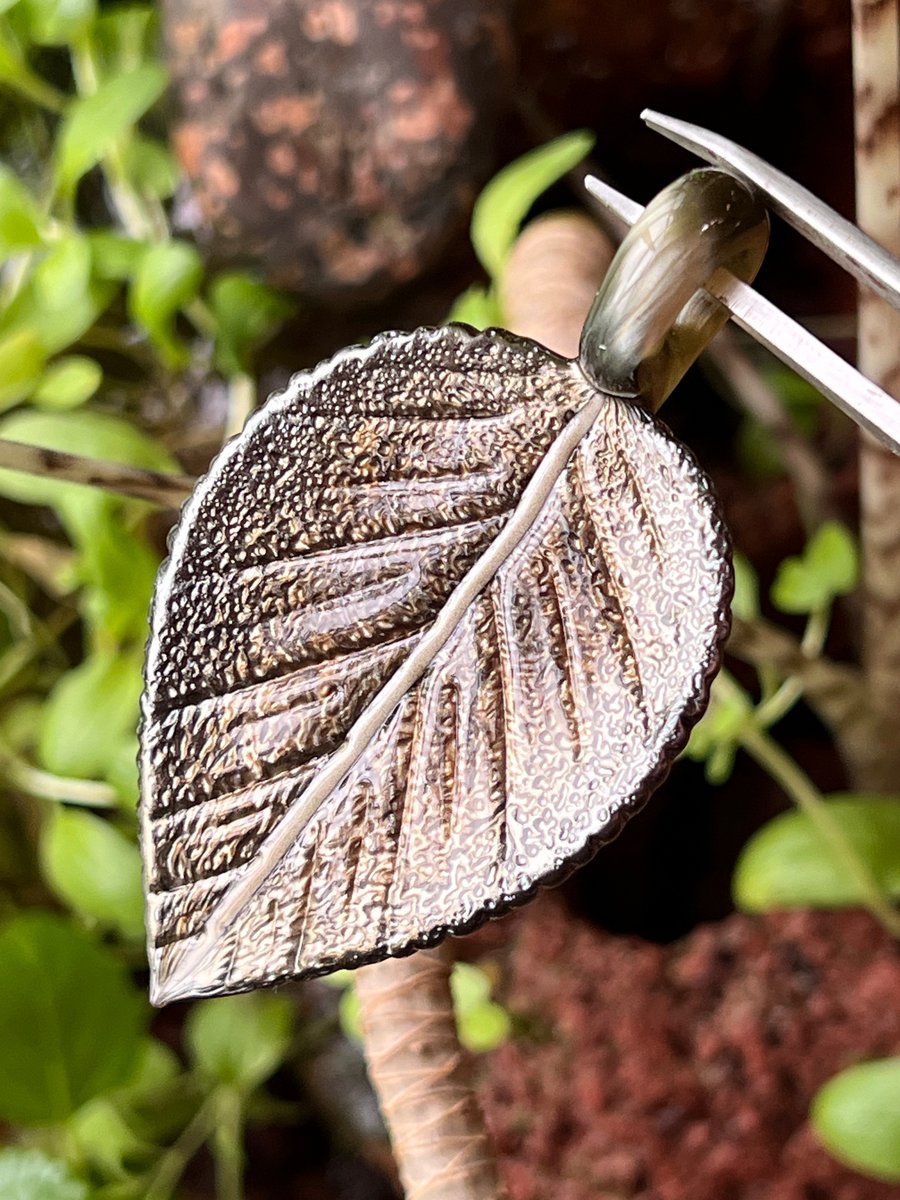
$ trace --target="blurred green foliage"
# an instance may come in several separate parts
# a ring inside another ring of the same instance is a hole
[[[715,680],[707,713],[693,731],[685,754],[703,764],[708,782],[722,785],[731,775],[740,749],[751,755],[781,786],[798,807],[767,822],[746,844],[735,868],[732,893],[737,907],[749,912],[805,907],[867,906],[895,937],[900,931],[896,905],[900,898],[900,797],[847,794],[823,795],[769,733],[804,696],[803,680],[764,663],[757,667],[757,700],[726,671]],[[811,1118],[824,1145],[840,1160],[879,1179],[900,1180],[900,1060],[887,1060],[850,1069],[828,1082],[815,1098]],[[801,653],[811,665],[824,651],[835,601],[853,591],[859,580],[859,554],[853,537],[842,524],[825,520],[810,537],[802,553],[780,563],[769,594],[773,609],[806,617],[806,627],[800,643]],[[735,555],[734,617],[751,624],[763,618],[759,581],[748,559]]]
[[[288,1056],[295,1016],[289,1001],[258,996],[196,1004],[188,1026],[183,1060],[147,1033],[150,1011],[134,971],[144,962],[141,866],[136,842],[137,726],[147,614],[161,549],[149,505],[52,479],[0,471],[10,528],[0,528],[0,765],[22,821],[0,826],[0,1116],[27,1147],[0,1151],[0,1195],[23,1200],[168,1200],[192,1156],[206,1143],[215,1159],[223,1200],[241,1195],[243,1124],[254,1114],[265,1080]],[[179,170],[151,112],[168,82],[158,54],[157,10],[149,5],[99,7],[90,0],[0,0],[0,90],[6,105],[0,133],[20,170],[0,169],[0,437],[165,473],[179,466],[163,435],[148,431],[145,398],[194,390],[197,373],[219,372],[227,396],[252,394],[256,355],[294,308],[291,302],[245,272],[209,274],[194,246],[172,237],[167,204],[178,186]],[[32,506],[43,515],[18,522],[15,505]]]

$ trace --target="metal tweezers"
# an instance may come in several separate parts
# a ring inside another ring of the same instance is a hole
[[[646,110],[641,115],[647,125],[712,164],[725,169],[761,193],[771,209],[858,280],[892,306],[900,310],[900,261],[807,190],[754,154],[726,138],[687,122]],[[729,275],[723,284],[710,283],[706,288],[726,307],[737,324],[831,400],[852,419],[892,451],[900,455],[900,403],[748,285]],[[635,223],[644,208],[594,176],[585,179],[585,188],[603,207],[627,225]]]

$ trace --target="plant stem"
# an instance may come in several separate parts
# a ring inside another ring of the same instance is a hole
[[[790,674],[774,692],[757,707],[755,720],[763,728],[768,728],[780,721],[793,707],[804,694],[804,682],[798,674]],[[824,649],[831,618],[831,607],[829,603],[814,611],[809,617],[800,646],[802,656],[811,661],[817,659]]]
[[[147,1184],[144,1200],[169,1200],[179,1180],[190,1162],[201,1148],[213,1129],[215,1114],[214,1098],[212,1097],[203,1103],[172,1145],[162,1155]]]
[[[896,735],[897,714],[900,710],[900,584],[900,460],[864,434],[860,446],[860,531],[863,556],[863,651],[870,730],[863,746],[864,757],[852,765],[858,784],[877,791],[894,791],[900,772],[900,739]],[[861,227],[894,254],[900,253],[900,141],[896,119],[900,100],[900,11],[897,0],[853,0],[853,52],[855,101],[857,218]],[[860,294],[858,359],[861,371],[894,395],[900,395],[900,314],[870,292]]]
[[[103,489],[144,500],[166,507],[179,507],[193,489],[195,481],[189,477],[122,465],[0,438],[0,468]]]
[[[26,794],[37,798],[97,809],[113,809],[118,806],[119,798],[114,788],[103,782],[59,776],[29,765],[0,744],[0,764],[8,782]]]
[[[827,802],[803,770],[754,719],[746,723],[738,738],[742,747],[784,790],[795,804],[802,810],[830,848],[849,877],[856,883],[865,906],[892,936],[900,939],[900,915],[885,896],[878,882],[850,844],[829,809]]]
[[[243,1106],[240,1093],[232,1087],[221,1087],[216,1094],[216,1120],[213,1147],[216,1170],[217,1200],[242,1200],[243,1192]]]

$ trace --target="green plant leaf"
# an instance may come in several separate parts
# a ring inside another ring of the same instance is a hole
[[[150,1037],[143,1039],[134,1076],[126,1085],[89,1102],[78,1110],[65,1125],[66,1142],[72,1146],[79,1162],[109,1179],[130,1179],[131,1187],[127,1200],[137,1200],[140,1182],[133,1177],[158,1160],[159,1150],[155,1140],[171,1141],[194,1111],[195,1103],[184,1085],[182,1068],[175,1054],[163,1043]],[[187,1111],[181,1110],[186,1101]]]
[[[0,165],[0,257],[6,257],[14,253],[41,245],[41,227],[43,223],[37,203],[29,191],[10,168]]]
[[[804,556],[807,564],[817,577],[826,582],[834,595],[848,594],[856,586],[859,576],[859,556],[855,541],[845,526],[834,520],[822,524],[807,545]]]
[[[747,843],[737,863],[733,881],[733,893],[737,906],[750,912],[793,907],[832,907],[864,904],[865,900],[853,880],[847,876],[831,848],[805,814],[793,810],[780,815],[763,826]],[[883,797],[838,793],[827,798],[831,814],[859,858],[863,861],[888,895],[900,900],[900,802]]]
[[[217,322],[216,365],[218,370],[229,376],[241,373],[252,374],[254,355],[275,333],[283,321],[295,311],[295,305],[285,296],[241,272],[228,272],[218,276],[211,286],[209,295],[210,305]]]
[[[509,1039],[512,1027],[510,1015],[501,1005],[493,1002],[487,1002],[458,1018],[458,1029],[461,1044],[472,1053],[486,1053],[495,1049]]]
[[[580,162],[591,150],[595,139],[589,131],[574,131],[526,154],[503,169],[484,188],[475,204],[471,227],[472,243],[480,261],[490,277],[497,280],[521,225],[535,201],[544,191]]]
[[[849,593],[856,585],[859,573],[859,563],[857,547],[849,531],[838,522],[830,521],[824,523],[811,538],[801,556],[787,558],[779,567],[771,592],[772,601],[782,611],[792,613],[809,613],[828,604],[837,596]]]
[[[87,1200],[88,1192],[87,1186],[72,1175],[65,1163],[49,1157],[40,1151],[14,1148],[0,1149],[0,1195],[6,1200]]]
[[[178,1058],[172,1049],[165,1043],[153,1037],[148,1037],[143,1040],[134,1076],[121,1088],[115,1093],[116,1097],[131,1105],[155,1102],[161,1091],[165,1090],[182,1074],[182,1068]]]
[[[292,1037],[293,1009],[289,1001],[280,997],[250,994],[203,1001],[193,1007],[189,1013],[185,1033],[187,1045],[194,1064],[209,1079],[249,1091],[261,1084],[283,1061]]]
[[[63,95],[39,75],[32,71],[13,32],[13,28],[17,23],[15,10],[10,17],[0,24],[0,82],[19,92],[30,101],[47,107],[54,111],[59,111],[65,103]]]
[[[733,559],[735,579],[735,589],[732,604],[732,609],[735,616],[744,620],[752,620],[759,616],[760,611],[759,600],[759,584],[758,577],[751,563],[743,554],[736,552]]]
[[[140,855],[136,845],[109,821],[81,809],[58,807],[51,812],[41,833],[40,857],[43,876],[55,894],[81,916],[117,931],[127,938],[139,939],[144,935],[142,882]]]
[[[124,642],[144,644],[148,633],[148,610],[159,562],[158,554],[144,540],[127,529],[120,516],[121,507],[91,507],[82,504],[74,515],[69,504],[67,531],[81,549],[80,578],[86,586],[80,604],[83,617],[93,631],[102,632],[107,645],[115,647]]]
[[[39,382],[46,358],[46,352],[40,339],[33,330],[22,328],[0,337],[0,409],[9,408],[27,398]]]
[[[106,764],[106,780],[114,788],[118,795],[122,811],[131,814],[135,813],[139,791],[139,780],[138,765],[139,743],[136,732],[133,736],[126,736],[116,744]]]
[[[157,100],[165,89],[167,78],[165,70],[157,64],[144,64],[114,76],[103,82],[94,94],[76,99],[70,106],[64,118],[57,138],[56,180],[58,189],[65,193],[71,193],[80,178],[98,162],[117,138],[135,124]]]
[[[0,318],[0,329],[11,331],[20,328],[29,330],[42,344],[47,355],[58,353],[79,339],[93,324],[110,302],[116,290],[115,286],[92,275],[92,245],[90,239],[79,234],[69,234],[54,244],[36,264],[26,285]]]
[[[157,553],[124,523],[124,515],[141,511],[140,502],[123,500],[96,489],[0,469],[0,494],[21,503],[50,505],[56,511],[72,542],[80,552],[73,583],[84,585],[79,607],[93,634],[99,634],[105,647],[112,651],[122,642],[143,642],[146,637],[148,604],[158,564]],[[173,469],[174,461],[152,439],[125,421],[103,413],[82,409],[69,412],[21,410],[0,421],[0,437],[120,463],[164,471]]]
[[[351,979],[339,1000],[338,1011],[339,1023],[344,1034],[348,1039],[361,1045],[363,1041],[363,1036],[360,1018],[360,1005],[358,995]]]
[[[451,976],[451,991],[457,1016],[463,1015],[489,1001],[491,997],[491,982],[486,972],[472,964],[460,962],[454,964]]]
[[[710,783],[717,786],[727,781],[732,771],[739,736],[746,722],[750,717],[753,707],[749,697],[742,689],[734,688],[722,689],[721,676],[713,683],[709,707],[701,720],[693,729],[684,753],[689,759],[705,762],[705,774]]]
[[[0,930],[0,1028],[3,1032],[3,1053],[0,1057],[0,1115],[17,1124],[32,1125],[63,1121],[88,1100],[128,1081],[137,1066],[146,1011],[123,966],[110,952],[67,920],[40,911],[17,915]]]
[[[167,365],[174,368],[185,364],[189,354],[174,334],[174,319],[179,310],[196,296],[203,274],[203,265],[197,250],[186,242],[168,241],[151,246],[139,261],[129,293],[129,305],[132,316],[148,333]]]
[[[64,302],[58,297],[38,296],[33,275],[17,298],[0,317],[0,333],[11,332],[17,329],[26,329],[38,339],[47,357],[67,349],[87,332],[110,303],[117,289],[115,285],[99,278],[92,278],[83,292],[77,298]]]
[[[459,322],[480,329],[504,325],[503,314],[494,289],[487,289],[478,284],[474,284],[461,294],[454,303],[447,318],[447,322]]]
[[[82,355],[71,355],[58,360],[48,367],[32,397],[33,403],[41,407],[51,409],[67,409],[80,406],[96,393],[103,379],[102,367],[94,360]]]
[[[102,280],[119,282],[131,279],[148,247],[148,243],[124,236],[109,229],[91,231],[86,235],[92,251],[93,267],[95,276]]]
[[[17,7],[17,16],[24,20],[29,38],[34,44],[48,46],[63,46],[69,44],[92,23],[96,10],[96,0],[19,0]]]
[[[139,701],[142,684],[141,668],[142,652],[137,646],[127,653],[93,654],[61,677],[47,698],[38,745],[39,765],[56,774],[76,778],[105,779],[122,741],[132,738],[138,721]]]
[[[79,304],[88,289],[91,273],[91,249],[87,239],[77,234],[72,234],[54,244],[35,269],[32,278],[36,298],[42,308],[57,309]]]
[[[152,1155],[153,1149],[138,1138],[116,1103],[101,1097],[90,1102],[78,1110],[66,1125],[67,1140],[83,1169],[89,1165],[105,1177],[115,1180],[127,1180],[130,1167],[139,1166]]]
[[[103,77],[119,71],[133,69],[144,61],[158,56],[159,34],[158,8],[150,4],[130,3],[113,7],[104,6],[94,26],[94,44]]]
[[[483,1053],[496,1048],[509,1037],[511,1030],[511,1020],[507,1010],[491,1000],[491,982],[486,972],[476,966],[466,963],[455,963],[450,980],[459,1037],[463,1045],[473,1053]]]
[[[169,199],[176,190],[181,174],[177,160],[165,144],[157,140],[135,134],[128,139],[123,151],[123,166],[130,181],[142,193],[162,199]]]
[[[858,1064],[841,1072],[822,1087],[813,1101],[811,1120],[815,1132],[830,1153],[840,1161],[872,1177],[892,1183],[900,1183],[900,1056]]]

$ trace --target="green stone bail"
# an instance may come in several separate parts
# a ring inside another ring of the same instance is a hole
[[[588,315],[581,337],[579,363],[586,376],[601,390],[617,396],[633,397],[652,411],[658,409],[691,364],[728,319],[728,311],[703,288],[718,271],[726,271],[750,283],[762,262],[768,241],[769,224],[767,212],[753,191],[729,173],[715,168],[703,168],[689,173],[669,185],[650,202],[622,242]]]

